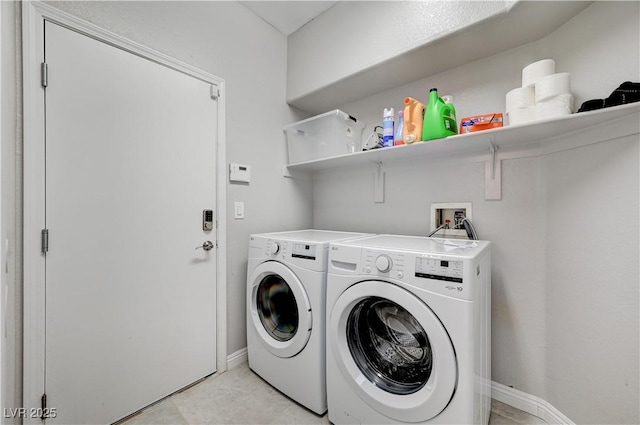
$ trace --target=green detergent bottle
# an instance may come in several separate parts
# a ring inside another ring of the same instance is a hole
[[[429,96],[429,100],[424,117],[422,139],[424,141],[435,139],[444,138],[458,133],[457,126],[456,113],[453,104],[446,103],[438,95],[437,88],[431,88]]]

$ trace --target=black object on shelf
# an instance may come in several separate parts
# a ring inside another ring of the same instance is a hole
[[[596,99],[585,101],[577,112],[585,112],[610,107],[631,103],[638,102],[640,101],[640,83],[635,83],[628,81],[623,83],[615,90],[611,94],[607,99]]]

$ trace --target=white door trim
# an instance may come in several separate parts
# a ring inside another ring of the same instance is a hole
[[[45,259],[41,251],[41,230],[45,228],[44,151],[44,91],[40,84],[40,68],[44,52],[43,36],[44,20],[50,21],[206,82],[218,87],[217,182],[216,207],[218,244],[217,257],[217,303],[216,307],[217,321],[217,373],[227,370],[226,296],[226,196],[225,81],[220,78],[61,11],[45,3],[35,2],[23,2],[24,133],[24,307],[23,406],[38,408],[44,389],[45,363],[45,301],[44,297]],[[25,423],[40,423],[40,418],[25,418]]]
[[[5,287],[9,283],[5,280],[9,277],[0,271],[0,331],[5,329],[6,302]],[[5,264],[7,253],[5,249],[6,243],[1,236],[5,235],[4,234],[2,226],[0,226],[0,242],[3,248],[0,248],[0,265]],[[2,56],[0,53],[0,99],[2,99],[3,84],[2,73]],[[4,358],[5,354],[5,350],[3,344],[4,338],[0,336],[0,358]],[[0,223],[2,223],[2,201],[3,197],[1,185],[0,186]],[[0,113],[0,147],[2,146],[2,125],[3,117]],[[4,383],[3,374],[3,362],[0,366],[0,383]],[[5,406],[2,396],[3,391],[0,387],[0,406]],[[2,175],[2,149],[0,148],[0,175]],[[0,24],[2,21],[2,5],[0,5]],[[0,49],[2,45],[2,33],[0,30]]]

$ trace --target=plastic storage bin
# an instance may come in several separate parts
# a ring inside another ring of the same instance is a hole
[[[283,129],[287,139],[288,155],[288,163],[292,164],[352,153],[361,151],[361,141],[364,124],[340,110],[337,109],[287,126]]]

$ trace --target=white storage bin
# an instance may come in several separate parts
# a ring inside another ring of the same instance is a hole
[[[288,156],[288,163],[292,164],[361,151],[361,141],[364,124],[340,110],[337,109],[287,126],[283,129],[287,138]]]

